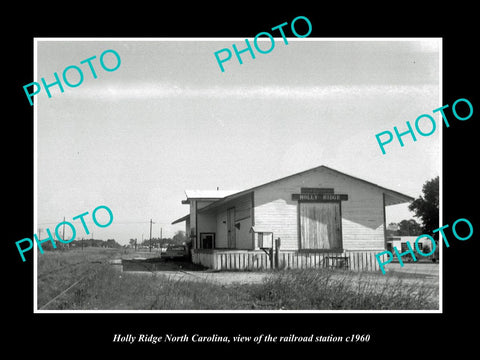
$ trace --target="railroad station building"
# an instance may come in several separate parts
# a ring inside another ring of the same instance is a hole
[[[186,198],[182,203],[189,205],[189,213],[171,224],[186,222],[186,233],[192,241],[192,262],[214,269],[251,269],[277,267],[282,268],[343,267],[355,270],[379,270],[375,254],[385,250],[387,245],[386,224],[386,207],[412,201],[412,197],[324,166],[314,168],[241,191],[211,191],[185,190]]]

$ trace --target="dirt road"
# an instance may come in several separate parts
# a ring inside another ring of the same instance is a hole
[[[125,258],[122,265],[122,259],[116,259],[111,262],[118,270],[131,274],[163,276],[173,280],[202,281],[207,281],[225,285],[248,283],[262,283],[265,279],[273,274],[267,271],[214,271],[209,269],[205,269],[186,261],[177,260],[173,261],[160,258],[151,258],[141,257],[137,255],[132,255]],[[403,276],[401,274],[417,275],[422,278],[426,278],[433,285],[439,283],[439,264],[434,264],[410,263],[401,268],[399,264],[388,264],[387,271],[393,275]],[[356,276],[365,280],[378,274],[359,273],[352,272],[352,278]],[[414,281],[416,278],[404,278],[406,282]],[[378,279],[387,281],[389,275]],[[345,276],[340,274],[337,276]]]

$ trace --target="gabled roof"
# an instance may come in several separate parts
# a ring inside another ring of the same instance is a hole
[[[198,212],[204,212],[222,205],[230,201],[254,191],[258,189],[289,178],[318,170],[323,169],[336,173],[378,188],[385,194],[385,206],[404,203],[414,201],[413,197],[401,193],[378,185],[368,181],[349,175],[323,165],[274,180],[239,192],[223,190],[204,191],[198,190],[186,190],[187,200],[182,201],[182,203],[189,203],[189,199],[196,199],[213,200],[212,203],[198,210]],[[189,214],[179,219],[175,220],[172,224],[175,224],[186,220],[189,216]],[[221,195],[225,195],[222,198]]]
[[[313,168],[297,173],[278,179],[229,195],[210,204],[199,210],[199,212],[203,212],[219,206],[224,204],[229,201],[261,188],[272,184],[281,181],[288,179],[292,177],[315,171],[320,169],[324,169],[350,178],[378,188],[384,192],[385,196],[385,205],[391,205],[403,203],[413,201],[414,198],[396,191],[392,190],[386,188],[373,183],[367,181],[341,172],[323,165]]]

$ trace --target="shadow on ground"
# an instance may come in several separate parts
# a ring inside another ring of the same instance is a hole
[[[206,269],[206,268],[200,265],[194,264],[186,259],[169,259],[158,257],[143,259],[122,259],[123,270],[124,272],[133,271],[144,271],[148,272],[157,271],[176,271],[180,270],[197,271],[202,271]]]

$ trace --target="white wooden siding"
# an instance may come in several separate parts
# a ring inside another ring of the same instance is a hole
[[[246,195],[228,203],[228,208],[235,207],[235,224],[240,225],[240,229],[234,228],[236,239],[236,249],[252,249],[252,234],[249,232],[252,225],[251,211],[252,207],[251,198],[251,194]],[[226,206],[221,208],[217,209],[216,218],[217,223],[216,228],[216,248],[228,248],[227,235],[227,217],[226,213],[227,211]]]
[[[273,232],[274,238],[281,237],[282,249],[291,250],[298,249],[298,225],[297,202],[291,200],[291,193],[284,192],[280,189],[270,188],[266,188],[255,192],[254,203],[255,225],[262,229],[266,229]],[[277,199],[273,193],[278,192]],[[255,245],[258,246],[257,240]]]
[[[226,222],[227,220],[226,211],[222,211],[224,212],[219,212],[216,217],[217,219],[217,227],[216,232],[215,247],[218,248],[226,248],[228,247],[227,236],[227,226]]]
[[[252,240],[252,234],[250,233],[251,223],[251,218],[250,217],[244,219],[237,222],[240,226],[240,229],[235,228],[236,234],[237,245],[237,249],[253,249]]]
[[[418,237],[419,236],[404,236],[400,237],[395,237],[394,240],[390,240],[391,244],[395,247],[400,251],[401,251],[401,244],[404,243],[410,243],[411,248],[416,252],[415,243]],[[427,238],[423,237],[419,239],[418,243],[423,245],[421,246],[423,250],[427,245],[430,250],[426,252],[431,252],[433,246],[431,241]]]
[[[187,238],[189,237],[190,233],[190,218],[187,218],[185,222],[185,231]]]
[[[190,214],[189,229],[189,233],[187,233],[187,236],[194,235],[196,235],[196,218],[197,214],[196,213],[196,201],[194,200],[190,202]]]
[[[197,215],[198,227],[197,231],[197,235],[200,239],[200,233],[211,233],[211,232],[215,233],[217,229],[217,225],[216,222],[217,220],[215,215],[213,214],[206,214],[200,213],[198,214]]]
[[[300,193],[300,187],[334,188],[335,193],[348,194],[349,200],[341,202],[343,250],[375,250],[384,249],[383,198],[382,190],[374,186],[322,168],[314,171],[283,179],[255,190],[254,201],[255,224],[260,227],[272,229],[275,238],[281,237],[281,250],[294,250],[299,249],[298,202],[290,199],[293,193]]]
[[[187,236],[191,234],[196,235],[195,247],[200,246],[200,233],[209,232],[217,233],[217,220],[215,214],[201,213],[197,213],[197,211],[213,202],[212,200],[191,199],[190,204],[190,218],[187,222]],[[217,243],[217,235],[215,241]]]

